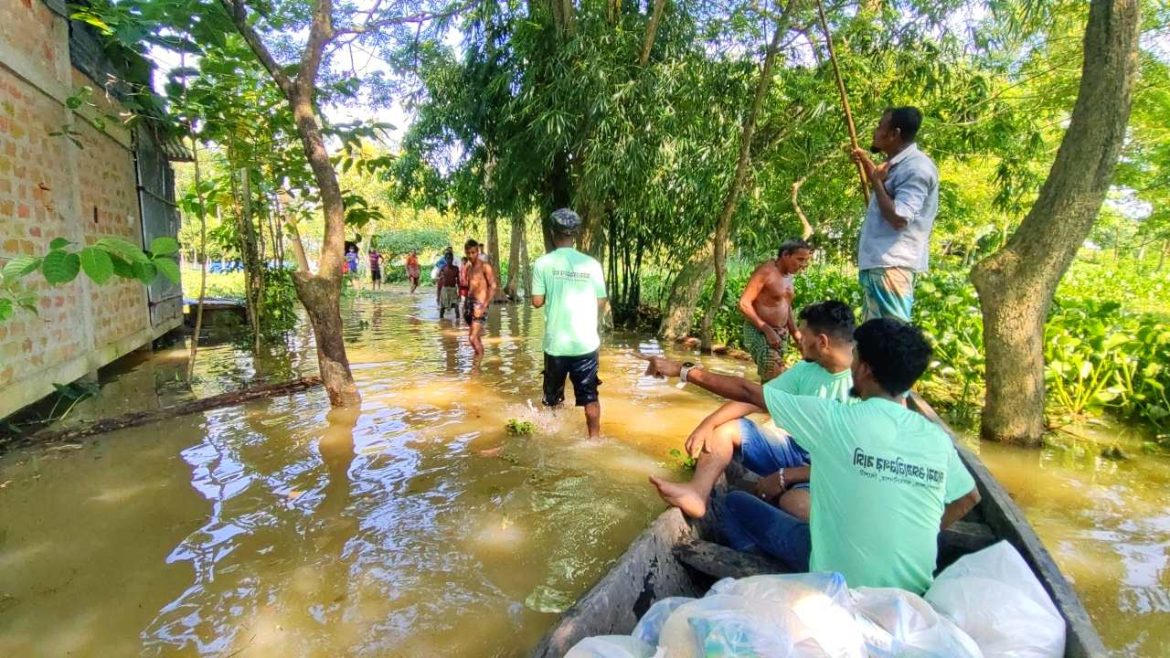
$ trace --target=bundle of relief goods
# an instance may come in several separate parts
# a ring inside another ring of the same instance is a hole
[[[766,575],[719,580],[701,600],[675,596],[656,602],[643,616],[631,635],[588,638],[574,646],[565,658],[708,658],[742,656],[774,658],[1061,658],[1064,653],[1065,622],[1019,554],[1009,544],[1004,542],[963,558],[941,573],[924,598],[903,590],[888,588],[849,589],[840,573]]]

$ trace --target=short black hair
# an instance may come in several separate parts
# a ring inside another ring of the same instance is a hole
[[[908,391],[928,367],[933,353],[932,347],[921,330],[913,325],[894,318],[876,318],[863,323],[854,333],[858,359],[869,366],[877,383],[890,395],[900,395]]]
[[[778,257],[782,257],[801,250],[813,251],[813,246],[804,239],[796,238],[784,241],[780,246],[778,252]]]
[[[853,336],[856,328],[854,312],[849,305],[837,300],[828,300],[809,305],[801,309],[798,315],[799,320],[805,323],[813,332],[826,334],[835,341],[850,342],[854,340]]]
[[[465,243],[464,250],[469,249],[473,247],[480,247],[479,243],[474,239],[468,239]]]
[[[904,141],[911,142],[915,141],[917,133],[922,123],[922,112],[915,106],[902,106],[900,107],[887,107],[883,113],[890,116],[889,128],[899,130]]]

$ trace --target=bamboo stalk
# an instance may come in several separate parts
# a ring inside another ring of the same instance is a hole
[[[817,6],[820,24],[826,40],[826,44],[845,116],[852,149],[860,148],[845,85],[839,69],[832,38],[825,13],[822,0],[817,0]],[[856,163],[863,197],[868,201],[869,195],[869,184],[864,169],[860,163]]]

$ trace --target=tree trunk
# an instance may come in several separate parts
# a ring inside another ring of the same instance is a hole
[[[325,231],[317,274],[299,270],[293,276],[298,297],[308,312],[314,331],[321,377],[333,406],[360,406],[361,398],[351,373],[342,336],[342,326],[339,309],[345,241],[344,208],[340,186],[330,160],[312,103],[306,93],[296,93],[291,101],[298,130],[311,168],[318,186],[325,217]]]
[[[798,199],[799,190],[807,180],[807,174],[794,182],[791,188],[791,201],[795,212],[802,226],[802,238],[807,241],[814,233],[814,229],[799,204]]]
[[[648,62],[660,23],[665,4],[665,0],[654,0],[652,12],[644,38],[642,50],[638,61],[640,66],[645,66]]]
[[[974,268],[971,277],[980,297],[984,325],[987,391],[980,432],[986,439],[1040,446],[1044,430],[1045,394],[1043,348],[1044,322],[1058,283],[1088,235],[1103,203],[1123,143],[1131,105],[1131,94],[1138,63],[1139,0],[1092,0],[1084,40],[1084,61],[1078,96],[1061,147],[1035,204],[1006,245]]]
[[[493,302],[503,301],[504,297],[504,292],[500,285],[500,271],[501,261],[499,251],[498,219],[494,214],[490,214],[487,218],[487,251],[489,254],[489,261],[492,265],[493,276],[496,284],[496,295]]]
[[[715,284],[709,312],[704,315],[701,330],[701,351],[710,352],[712,345],[712,329],[715,310],[721,306],[726,286],[726,248],[739,196],[750,166],[750,148],[756,125],[756,121],[771,82],[773,66],[783,36],[787,31],[790,15],[798,0],[789,0],[776,22],[775,31],[767,49],[751,106],[743,121],[736,169],[716,224],[713,249],[715,276]]]
[[[666,309],[661,322],[658,333],[661,338],[668,340],[675,340],[689,336],[692,327],[695,309],[702,290],[710,275],[709,265],[713,247],[708,243],[691,257],[676,277],[672,285]]]
[[[1170,254],[1170,239],[1164,241],[1162,249],[1159,258],[1158,264],[1155,271],[1157,272],[1161,272],[1164,266],[1168,254]]]
[[[506,284],[504,286],[504,294],[513,301],[517,300],[517,289],[520,279],[519,273],[522,267],[520,251],[525,225],[524,218],[521,213],[515,213],[511,221],[509,260]]]
[[[522,265],[521,278],[525,298],[531,298],[531,265],[527,243],[527,229],[520,232],[520,244],[519,261]],[[523,220],[520,221],[526,226],[527,222]]]

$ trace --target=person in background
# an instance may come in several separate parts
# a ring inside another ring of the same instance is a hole
[[[405,266],[407,276],[411,284],[410,293],[414,294],[419,284],[421,270],[416,250],[412,250],[407,257]]]
[[[860,283],[864,297],[863,318],[893,317],[910,322],[916,274],[928,270],[929,241],[938,210],[939,176],[936,166],[916,145],[916,136],[922,121],[921,111],[914,107],[896,107],[885,110],[873,135],[871,152],[885,154],[886,161],[876,166],[864,151],[856,148],[851,155],[864,169],[872,187],[872,191],[860,234],[858,263]]]
[[[811,523],[797,523],[757,494],[734,490],[723,499],[721,512],[728,518],[743,520],[736,528],[725,533],[733,549],[763,551],[791,566],[807,562],[813,572],[834,571],[842,573],[850,587],[896,587],[920,594],[930,587],[936,563],[939,532],[969,512],[980,500],[972,475],[966,470],[949,436],[938,425],[902,405],[902,396],[927,369],[933,350],[920,329],[891,317],[867,321],[854,332],[853,396],[860,400],[851,404],[808,396],[799,396],[738,377],[719,375],[690,364],[682,364],[660,357],[642,357],[649,362],[646,375],[674,376],[726,398],[767,409],[776,425],[784,427],[811,456]]]
[[[458,289],[460,300],[460,309],[465,304],[468,293],[467,272],[470,263],[470,259],[464,255],[461,259],[459,267],[459,278]]]
[[[598,261],[574,248],[581,223],[580,217],[571,209],[563,208],[552,212],[551,219],[553,241],[556,249],[536,260],[532,272],[532,306],[545,309],[543,392],[542,404],[552,407],[560,406],[564,399],[565,377],[569,378],[573,386],[576,406],[584,407],[588,436],[593,440],[600,436],[599,369],[600,337],[598,331],[598,319],[608,299],[602,269]]]
[[[469,339],[476,355],[481,357],[484,353],[482,336],[487,320],[487,314],[496,292],[495,276],[491,265],[480,257],[478,242],[472,239],[465,242],[465,250],[468,260],[466,271],[466,277],[468,292],[464,305],[463,319],[469,326]]]
[[[755,361],[761,382],[767,382],[781,373],[784,368],[783,350],[789,338],[799,342],[800,338],[793,315],[792,306],[795,293],[793,282],[795,274],[806,268],[811,257],[812,247],[804,240],[797,239],[784,242],[779,249],[777,258],[760,265],[753,273],[739,301],[739,308],[744,317],[743,332],[743,344]]]
[[[792,438],[769,423],[757,423],[747,417],[765,410],[739,402],[727,402],[700,423],[686,440],[687,454],[699,460],[690,483],[674,483],[653,476],[649,479],[665,502],[680,508],[689,518],[705,517],[710,492],[736,453],[740,454],[744,467],[763,478],[756,487],[763,500],[774,503],[779,499],[779,506],[797,521],[808,523],[808,453]],[[801,361],[765,384],[763,388],[848,402],[852,385],[851,366],[853,355],[855,320],[853,310],[843,302],[831,300],[803,307],[799,315]],[[807,564],[796,566],[806,570]]]
[[[437,301],[439,312],[439,318],[442,319],[447,310],[452,310],[456,323],[459,317],[460,297],[459,292],[460,270],[455,264],[452,250],[448,248],[441,262],[441,269],[437,281]]]
[[[372,287],[375,290],[380,290],[382,279],[381,266],[382,256],[378,250],[372,244],[368,255]]]
[[[358,270],[358,249],[356,245],[348,246],[345,258],[346,272],[349,274],[356,275]]]

